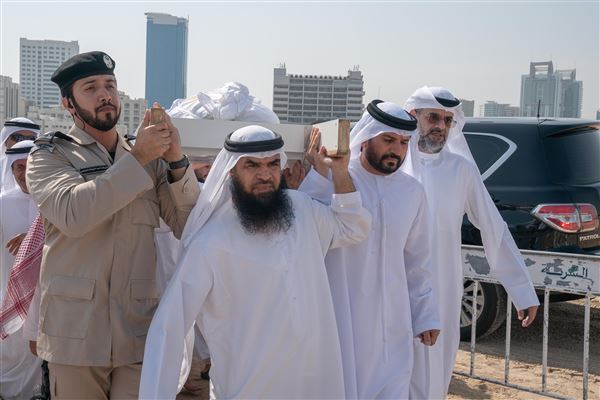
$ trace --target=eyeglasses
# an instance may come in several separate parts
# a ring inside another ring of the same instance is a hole
[[[434,112],[431,112],[427,114],[426,113],[425,117],[429,123],[430,123],[434,125],[438,125],[442,120],[447,128],[453,127],[456,125],[456,121],[454,120],[452,116],[449,116],[443,117],[439,114]]]
[[[9,135],[9,139],[11,139],[16,142],[18,142],[28,140],[34,140],[35,138],[34,136],[24,135],[16,133],[15,134]]]

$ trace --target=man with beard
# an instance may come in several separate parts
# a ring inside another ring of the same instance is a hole
[[[68,133],[55,132],[38,137],[27,164],[27,184],[44,220],[45,245],[40,274],[41,298],[37,354],[49,362],[51,396],[58,398],[137,398],[145,336],[158,301],[156,282],[154,231],[161,216],[178,237],[200,192],[194,174],[181,150],[178,132],[167,117],[165,122],[151,126],[148,109],[138,130],[135,145],[131,146],[118,134],[115,127],[121,110],[114,71],[115,63],[106,53],[95,51],[74,56],[61,65],[51,78],[60,87],[63,105],[73,116],[74,124]]]
[[[365,112],[350,134],[351,158],[349,172],[362,197],[363,203],[373,217],[372,228],[367,239],[362,243],[330,251],[327,255],[326,264],[336,315],[342,352],[347,398],[407,398],[412,366],[412,344],[415,337],[430,347],[435,343],[439,327],[438,317],[431,287],[430,240],[428,210],[423,187],[412,175],[418,165],[409,147],[409,141],[416,128],[416,120],[400,107],[392,103],[375,100],[369,104]],[[331,182],[324,164],[314,150],[306,155],[313,167],[299,189],[324,202],[331,202]]]
[[[25,235],[37,214],[37,208],[30,195],[25,182],[25,172],[28,154],[33,146],[33,140],[24,140],[11,145],[6,151],[4,160],[7,166],[12,172],[17,188],[2,192],[0,196],[0,243],[2,247],[0,251],[0,302],[7,294],[8,279],[19,247]],[[28,399],[39,393],[39,389],[42,381],[41,370],[41,361],[30,353],[28,342],[23,336],[22,329],[18,329],[6,338],[0,340],[0,397],[7,400],[24,398]]]
[[[258,126],[248,126],[235,131],[227,137],[224,147],[217,157],[182,236],[183,251],[176,271],[167,288],[152,322],[147,339],[140,391],[140,398],[175,398],[182,362],[187,368],[191,353],[194,322],[198,325],[208,345],[212,361],[211,378],[216,398],[345,398],[340,350],[333,308],[323,259],[329,248],[356,243],[366,237],[370,226],[370,217],[364,208],[347,171],[347,157],[329,161],[336,191],[330,208],[297,191],[281,189],[281,171],[286,161],[281,137],[268,129]]]
[[[463,268],[461,254],[461,226],[465,212],[474,226],[480,229],[487,259],[492,273],[505,287],[516,307],[523,327],[530,326],[536,316],[538,300],[522,258],[507,227],[485,187],[462,132],[465,120],[461,102],[444,87],[424,87],[419,89],[408,99],[405,108],[418,119],[419,131],[419,147],[422,164],[421,174],[433,218],[433,267],[432,280],[438,301],[437,305],[442,324],[441,334],[434,348],[426,348],[419,343],[415,343],[415,363],[411,385],[411,398],[442,398],[446,396],[460,340],[460,315],[463,290]]]

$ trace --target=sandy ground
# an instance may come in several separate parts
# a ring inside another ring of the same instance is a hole
[[[551,303],[549,309],[548,391],[572,398],[582,398],[582,381],[584,300],[579,300],[563,303]],[[543,311],[541,307],[538,316],[531,327],[526,329],[521,328],[515,316],[512,322],[510,375],[509,381],[515,384],[541,390],[542,372],[542,326]],[[527,392],[512,389],[486,382],[454,375],[449,394],[450,399],[488,399],[547,398]],[[475,363],[475,374],[503,381],[504,377],[504,352],[505,324],[496,332],[477,343]],[[600,298],[594,298],[592,302],[590,331],[589,388],[589,399],[600,399]],[[470,364],[469,343],[461,343],[454,371],[468,372]]]
[[[582,397],[583,321],[584,311],[583,300],[561,303],[550,303],[549,319],[548,391],[564,396],[578,399]],[[542,362],[542,325],[543,311],[541,307],[538,316],[530,328],[522,329],[513,312],[511,344],[510,382],[519,385],[541,390]],[[448,399],[540,399],[548,397],[454,374],[449,393]],[[475,374],[502,381],[504,377],[505,324],[498,331],[476,343]],[[600,297],[592,300],[590,335],[589,384],[589,399],[600,399]],[[469,343],[461,343],[454,371],[469,372],[470,362]],[[208,399],[208,382],[203,380],[201,392],[197,395],[179,394],[177,400]]]

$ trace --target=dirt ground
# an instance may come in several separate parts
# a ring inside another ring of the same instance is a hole
[[[582,398],[583,323],[584,311],[583,300],[561,303],[551,303],[549,314],[548,391],[564,396],[578,399]],[[530,387],[541,390],[542,334],[543,311],[541,307],[538,316],[530,328],[522,329],[513,312],[511,344],[510,382],[518,385]],[[450,386],[448,399],[542,399],[547,397],[455,374]],[[474,374],[502,381],[504,377],[505,324],[497,332],[477,342]],[[600,399],[600,298],[594,298],[592,302],[590,331],[589,388],[589,399]],[[469,343],[461,343],[454,371],[469,372],[470,362]],[[177,400],[208,399],[208,383],[204,380],[199,395],[179,394]]]
[[[578,300],[564,303],[551,303],[549,309],[548,391],[564,396],[578,399],[582,397],[583,324],[584,310],[584,300]],[[542,370],[542,329],[543,311],[541,307],[532,327],[525,329],[521,328],[515,316],[512,323],[510,375],[509,379],[511,383],[541,390]],[[482,381],[454,375],[449,392],[449,399],[527,399],[548,398],[523,391],[508,388]],[[476,347],[475,374],[502,381],[504,377],[504,352],[505,324],[498,331],[478,342]],[[592,302],[590,331],[589,386],[589,399],[600,399],[600,298],[594,298]],[[454,371],[469,372],[470,362],[469,343],[461,343]]]

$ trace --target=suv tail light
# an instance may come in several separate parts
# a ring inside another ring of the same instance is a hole
[[[599,220],[597,211],[594,205],[590,204],[539,204],[531,213],[531,214],[553,228],[566,233],[575,233],[592,231],[598,228],[599,224]]]

